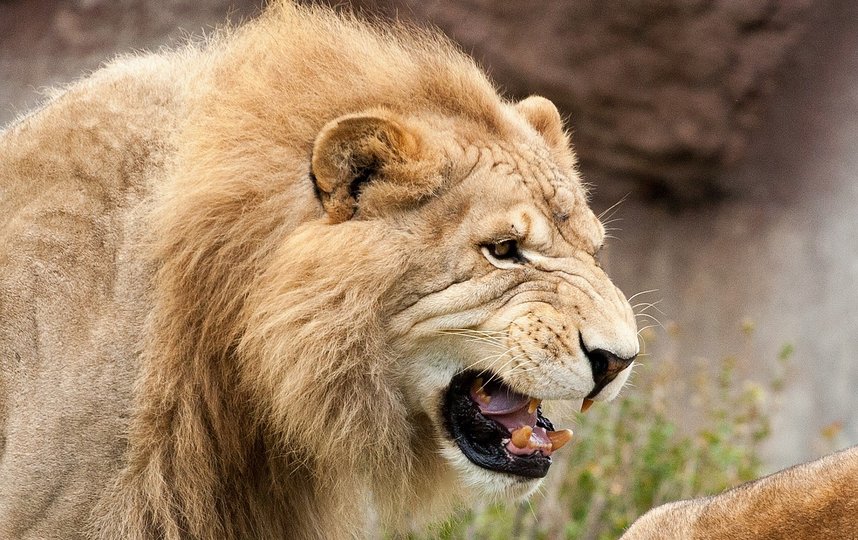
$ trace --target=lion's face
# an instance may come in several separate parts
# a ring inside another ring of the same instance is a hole
[[[604,238],[604,229],[585,203],[584,194],[572,172],[558,170],[544,150],[524,145],[462,148],[462,170],[468,171],[457,187],[426,206],[415,239],[421,251],[414,264],[422,268],[405,275],[401,285],[408,291],[422,291],[394,319],[409,377],[405,383],[421,401],[414,405],[425,411],[439,429],[442,452],[469,481],[488,491],[528,491],[548,470],[552,450],[566,442],[566,435],[557,436],[538,406],[540,399],[605,400],[615,397],[625,381],[638,348],[634,318],[628,302],[600,267],[596,257]]]
[[[552,452],[570,440],[571,433],[555,428],[541,413],[540,400],[609,400],[616,396],[626,380],[638,348],[635,320],[629,303],[601,269],[597,256],[604,240],[604,227],[589,208],[555,108],[542,98],[530,98],[509,110],[509,133],[498,139],[438,118],[408,120],[377,116],[349,118],[332,127],[317,143],[314,167],[323,201],[332,218],[381,222],[382,242],[396,247],[403,264],[389,270],[398,276],[385,296],[386,330],[396,365],[393,373],[412,422],[430,423],[436,439],[430,442],[464,483],[485,493],[515,496],[530,492],[549,469]],[[336,186],[348,178],[348,191]]]

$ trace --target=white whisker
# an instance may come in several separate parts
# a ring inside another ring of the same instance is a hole
[[[649,325],[642,328],[638,330],[638,335],[639,337],[641,333],[651,328],[654,328],[659,326],[661,325],[652,324],[654,325]]]
[[[656,326],[658,326],[664,329],[664,327],[660,321],[658,319],[651,315],[646,313],[639,313],[634,316],[637,317],[643,317],[648,319],[654,322]]]
[[[625,194],[622,198],[612,205],[600,213],[598,217],[597,217],[600,221],[604,218],[609,220],[614,213],[610,211],[614,210],[615,211],[619,206],[627,200],[629,194]],[[606,216],[610,212],[612,213]]]
[[[654,293],[659,291],[659,289],[650,289],[652,290],[647,290],[641,291],[633,295],[627,299],[630,302],[635,298],[641,295],[646,294]]]

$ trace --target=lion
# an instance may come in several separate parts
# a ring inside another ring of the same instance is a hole
[[[800,540],[823,539],[853,539],[858,537],[858,445],[823,458],[793,467],[745,484],[715,496],[676,502],[657,507],[638,519],[622,537],[623,540],[690,540],[699,539],[716,540],[789,539]]]
[[[501,97],[479,67],[441,35],[395,23],[367,22],[346,13],[276,2],[254,21],[176,50],[118,58],[90,76],[52,94],[44,106],[5,129],[0,140],[0,420],[0,538],[129,539],[360,538],[380,526],[400,531],[441,517],[461,503],[522,498],[534,491],[572,432],[553,426],[542,410],[541,400],[607,401],[619,394],[639,349],[633,310],[598,263],[606,232],[591,209],[561,117],[551,102],[536,95],[514,103]]]

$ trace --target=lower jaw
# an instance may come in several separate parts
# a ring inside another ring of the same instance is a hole
[[[551,464],[551,458],[538,455],[517,457],[512,458],[490,454],[482,454],[458,445],[462,455],[472,463],[490,473],[507,475],[513,477],[518,481],[539,480],[546,476]]]
[[[455,484],[457,490],[453,495],[460,498],[463,502],[467,503],[470,497],[479,497],[488,502],[511,502],[523,500],[533,494],[542,484],[544,478],[533,478],[487,469],[476,464],[462,453],[461,449],[452,441],[448,442],[442,452],[442,456],[451,466],[456,478]]]

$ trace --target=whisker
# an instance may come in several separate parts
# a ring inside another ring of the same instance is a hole
[[[485,330],[480,330],[472,328],[447,328],[435,330],[436,333],[463,334],[476,334],[485,335],[500,334],[505,333],[505,331]]]
[[[661,325],[652,324],[654,325],[649,325],[642,328],[637,331],[639,337],[641,333],[648,329],[660,326]]]
[[[643,302],[633,305],[632,308],[633,310],[637,311],[639,307],[643,306],[643,309],[640,310],[639,313],[643,313],[650,309],[654,309],[663,315],[666,315],[662,310],[658,308],[657,304],[658,304],[662,301],[660,300],[654,302]]]
[[[627,299],[630,303],[633,299],[641,295],[645,294],[654,293],[659,291],[659,289],[653,289],[649,290],[641,291],[633,295]]]
[[[481,370],[476,376],[481,376],[490,370],[496,372],[503,369],[507,365],[521,356],[522,355],[513,355],[498,368],[498,364],[502,358],[510,353],[515,349],[517,345],[514,345],[503,352],[499,354],[485,356],[477,360],[464,368],[464,372],[482,363],[487,363],[488,365]],[[484,386],[494,379],[490,378],[484,383]]]
[[[645,313],[639,313],[634,316],[637,317],[642,317],[647,318],[654,322],[655,324],[663,329],[664,329],[664,327],[660,321],[655,317],[649,314]]]
[[[614,214],[606,215],[613,210],[616,210],[621,204],[625,202],[629,195],[630,194],[625,194],[622,198],[612,205],[599,214],[597,218],[601,221],[603,218],[608,219]]]
[[[461,336],[467,340],[465,341],[476,343],[486,343],[495,346],[504,346],[498,339],[507,337],[507,332],[494,332],[490,334],[482,331],[472,331],[465,329],[458,329],[454,331],[437,330],[436,333]]]
[[[491,365],[486,368],[482,373],[490,369],[493,373],[486,382],[486,384],[491,381],[496,377],[500,377],[500,373],[507,366],[511,363],[522,357],[523,357],[524,353],[518,355],[512,356],[501,365]],[[501,359],[496,359],[495,362],[499,361]]]
[[[475,368],[479,364],[487,362],[491,365],[492,363],[497,361],[504,356],[510,353],[514,349],[511,348],[499,354],[485,356],[473,362],[469,365],[462,370],[465,371]],[[482,374],[490,368],[488,366],[478,373],[478,376]]]
[[[641,351],[646,351],[646,349],[647,341],[640,335],[639,331],[636,337],[637,337],[639,343],[639,347]],[[637,356],[639,357],[643,355],[647,356],[650,354],[648,353],[642,352],[644,353],[639,352]]]
[[[499,346],[503,346],[503,344],[495,338],[487,337],[465,337],[465,341],[472,343],[487,343],[493,345]]]

